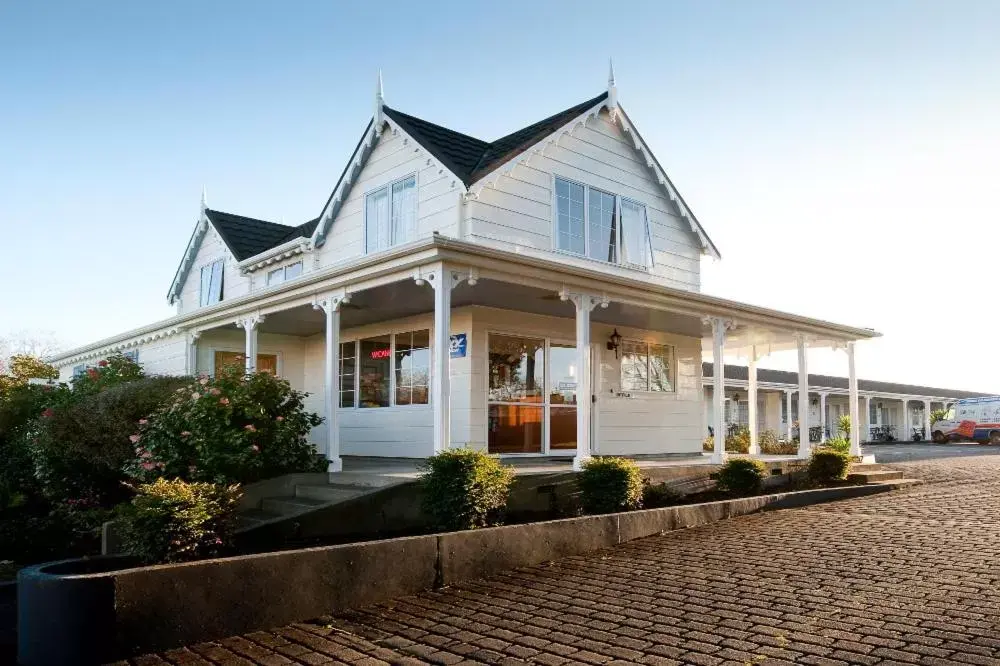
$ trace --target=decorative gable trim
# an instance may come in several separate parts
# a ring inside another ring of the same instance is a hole
[[[446,172],[452,176],[452,187],[461,187],[462,191],[466,191],[465,185],[459,177],[432,154],[430,150],[381,111],[381,106],[369,123],[351,158],[321,214],[310,241],[313,248],[320,248],[324,243],[334,220],[378,142],[381,138],[387,124],[393,135],[403,135],[406,143],[411,142],[415,145],[414,151],[418,153],[423,152],[427,155],[426,166],[437,166],[440,174]]]
[[[641,137],[618,101],[616,94],[598,103],[566,124],[559,130],[543,139],[497,168],[492,172],[470,185],[465,198],[477,199],[484,187],[495,187],[502,177],[510,175],[516,166],[529,163],[533,155],[543,155],[548,147],[557,144],[564,135],[572,133],[577,127],[584,126],[590,118],[596,118],[602,109],[607,108],[612,119],[618,122],[625,133],[631,137],[635,150],[643,155],[647,166],[653,173],[670,200],[674,203],[693,234],[697,236],[703,252],[717,259],[721,258],[720,253],[676,189],[664,170]]]
[[[174,305],[177,301],[186,279],[192,268],[202,240],[207,233],[210,222],[206,213],[206,209],[203,204],[199,219],[188,243],[183,256],[167,294],[168,305]]]
[[[95,348],[88,351],[63,358],[58,361],[59,366],[73,365],[90,360],[102,358],[117,352],[123,352],[158,340],[175,336],[181,333],[182,329],[175,327],[152,332],[116,343]]]
[[[281,245],[239,262],[237,265],[243,275],[251,273],[265,267],[282,261],[293,256],[305,253],[312,248],[310,239],[305,237],[299,237]]]

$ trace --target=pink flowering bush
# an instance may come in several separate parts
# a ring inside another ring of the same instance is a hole
[[[147,564],[186,561],[217,556],[230,547],[236,521],[236,509],[242,493],[238,485],[225,486],[208,483],[188,483],[179,479],[169,480],[160,478],[152,483],[140,485],[131,503],[120,510],[123,548]]]
[[[217,483],[247,483],[292,472],[319,471],[326,468],[306,439],[311,429],[323,421],[319,416],[306,410],[304,404],[305,393],[293,390],[287,381],[264,372],[246,376],[240,368],[223,369],[215,378],[200,377],[177,389],[171,400],[137,427],[130,439],[135,448],[135,459],[127,470],[138,481],[150,481],[158,477]]]

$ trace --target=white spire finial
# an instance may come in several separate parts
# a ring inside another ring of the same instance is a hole
[[[608,94],[607,105],[612,114],[616,110],[618,103],[613,60],[609,58]]]
[[[374,118],[376,135],[380,135],[382,126],[384,122],[384,115],[383,111],[384,99],[383,84],[381,68],[379,68],[378,73]]]
[[[207,191],[204,185],[201,197],[200,208],[203,214],[207,208]]]

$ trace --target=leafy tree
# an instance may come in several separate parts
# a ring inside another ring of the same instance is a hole
[[[930,416],[930,420],[932,426],[938,422],[942,421],[947,420],[948,415],[950,410],[946,409],[939,409],[931,411]]]
[[[31,355],[19,354],[11,357],[3,366],[5,370],[0,376],[0,400],[6,400],[12,391],[18,387],[27,385],[30,379],[36,378],[41,379],[58,379],[58,371],[52,366]]]

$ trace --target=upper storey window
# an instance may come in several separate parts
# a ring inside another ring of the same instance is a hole
[[[223,260],[219,259],[201,268],[200,279],[201,277],[199,306],[204,306],[220,302],[222,300],[223,288]]]
[[[416,175],[411,175],[367,194],[365,207],[366,253],[371,253],[404,243],[414,238],[416,234],[416,211],[417,207],[416,186]]]
[[[652,254],[645,206],[641,204],[612,193],[557,177],[555,181],[556,198],[556,249],[610,263],[645,269],[652,265]]]
[[[303,263],[299,261],[280,268],[272,270],[267,273],[267,286],[275,285],[299,277],[302,273]]]

